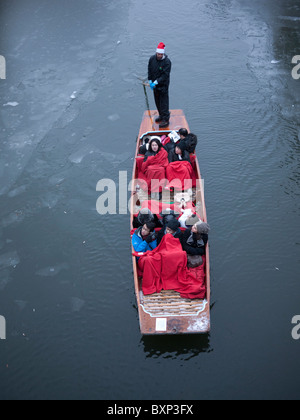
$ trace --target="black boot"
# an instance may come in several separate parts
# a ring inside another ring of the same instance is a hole
[[[160,116],[158,116],[155,120],[156,123],[158,123],[162,121],[162,117]]]
[[[160,124],[159,125],[160,128],[168,127],[169,125],[169,121],[162,120]]]

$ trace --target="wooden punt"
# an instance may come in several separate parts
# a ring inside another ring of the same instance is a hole
[[[141,335],[148,335],[179,334],[193,334],[206,333],[210,331],[210,271],[209,248],[207,244],[206,251],[206,296],[204,300],[196,299],[193,300],[181,298],[179,293],[171,290],[167,290],[150,295],[144,295],[142,291],[142,279],[138,275],[136,257],[132,257],[134,278],[134,284],[138,310]],[[182,110],[171,110],[171,115],[169,127],[160,130],[154,119],[158,116],[157,111],[149,110],[144,113],[137,140],[136,151],[135,157],[137,157],[142,140],[145,135],[167,135],[171,131],[185,128],[190,131],[186,118]],[[197,187],[193,189],[193,198],[197,213],[200,215],[202,220],[207,222],[207,217],[205,204],[203,182],[197,182]],[[135,187],[132,187],[131,212],[131,223],[130,227],[132,232],[134,214],[138,213],[142,201],[148,199],[148,195],[141,191],[136,191]],[[194,166],[197,180],[201,181],[201,175],[197,157],[195,155],[195,162]],[[137,182],[137,166],[136,159],[134,159],[132,185],[135,186]],[[132,197],[137,193],[138,197]]]

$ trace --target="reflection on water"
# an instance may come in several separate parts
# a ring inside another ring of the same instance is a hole
[[[172,336],[168,337],[164,336],[157,337],[157,336],[150,337],[145,336],[141,339],[141,343],[143,346],[146,358],[158,358],[179,360],[180,362],[188,361],[204,352],[208,353],[213,351],[210,347],[210,334],[204,334],[202,335],[189,335],[180,337]]]

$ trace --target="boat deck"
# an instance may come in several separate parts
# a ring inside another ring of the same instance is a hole
[[[146,296],[141,292],[140,298],[141,304],[145,312],[149,314],[152,317],[175,316],[196,316],[203,311],[207,303],[207,300],[193,299],[195,300],[181,298],[179,293],[171,290],[164,290],[160,293],[156,293],[151,295]]]

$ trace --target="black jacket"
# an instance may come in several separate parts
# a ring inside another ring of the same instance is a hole
[[[191,133],[187,135],[184,140],[186,148],[186,150],[190,153],[194,153],[197,145],[198,140],[196,135],[195,135]]]
[[[180,240],[181,240],[182,247],[184,251],[191,255],[205,255],[205,247],[208,241],[208,235],[206,234],[202,234],[202,238],[203,244],[202,246],[198,246],[196,236],[198,235],[194,234],[193,235],[193,242],[192,244],[188,244],[187,242],[191,235],[192,234],[191,229],[186,229],[183,233]]]
[[[175,147],[169,152],[168,157],[169,163],[180,161],[186,161],[191,163],[190,158],[190,156],[187,150],[185,150],[182,154],[182,160],[179,159],[178,154],[175,153],[175,150],[176,144]]]
[[[170,82],[171,62],[166,54],[164,60],[157,60],[156,55],[154,55],[149,59],[148,68],[148,80],[152,80],[152,82],[157,80],[158,84],[155,89],[159,91],[166,92],[168,89]]]

